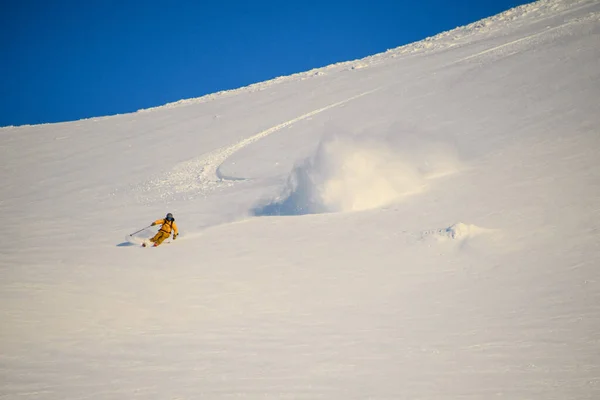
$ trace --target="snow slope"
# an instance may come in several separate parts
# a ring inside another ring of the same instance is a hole
[[[600,51],[600,1],[542,0],[383,54],[136,113],[58,124],[0,129],[0,212],[7,230],[0,245],[0,398],[71,399],[368,399],[595,399],[600,397]],[[167,213],[173,212],[182,233],[175,243],[142,250],[127,235]]]

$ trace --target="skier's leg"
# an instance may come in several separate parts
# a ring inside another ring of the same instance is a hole
[[[151,242],[155,243],[160,237],[163,232],[161,231],[160,231],[156,233],[157,234],[153,236],[150,240]]]
[[[155,241],[154,239],[155,245],[155,246],[159,246],[162,242],[170,236],[169,234],[165,232],[159,231],[159,234],[161,234]],[[158,237],[158,234],[157,235]]]

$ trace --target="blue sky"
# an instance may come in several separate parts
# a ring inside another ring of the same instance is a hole
[[[0,126],[58,122],[127,112],[242,86],[342,61],[357,59],[409,43],[528,2],[513,0],[418,0],[409,2],[397,0],[342,1],[230,0],[213,1],[99,0],[3,0],[0,6],[0,75]]]

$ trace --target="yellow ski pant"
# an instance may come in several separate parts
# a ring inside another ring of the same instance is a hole
[[[156,246],[160,245],[162,242],[170,236],[170,233],[169,233],[162,231],[158,231],[158,233],[153,237],[150,240],[156,244]]]

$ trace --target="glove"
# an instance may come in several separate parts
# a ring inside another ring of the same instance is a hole
[[[174,234],[173,236],[173,240],[175,240],[177,238],[178,234]]]
[[[157,224],[154,222],[152,222],[150,226],[154,226]]]

